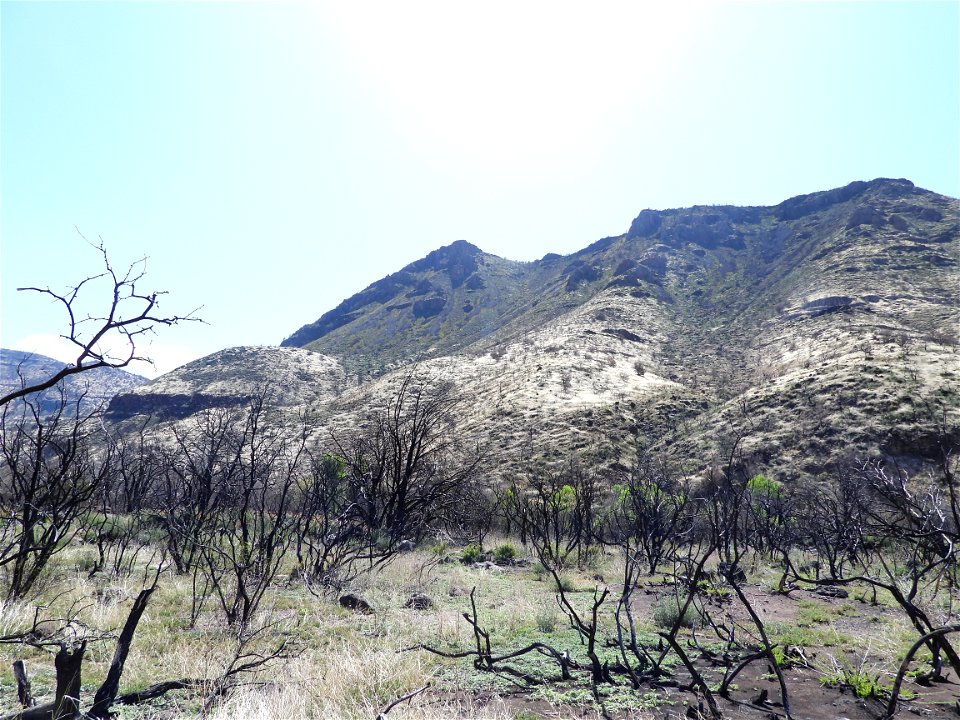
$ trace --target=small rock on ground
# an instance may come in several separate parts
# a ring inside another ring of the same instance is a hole
[[[848,592],[843,588],[835,586],[818,586],[814,591],[814,593],[825,597],[842,598],[848,598]]]
[[[420,610],[425,610],[431,608],[434,604],[431,598],[424,594],[420,593],[415,593],[408,599],[403,607]]]
[[[348,593],[339,598],[339,602],[341,606],[358,612],[367,613],[372,613],[375,611],[370,604],[364,599],[357,595]]]

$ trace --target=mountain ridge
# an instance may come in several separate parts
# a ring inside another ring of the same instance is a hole
[[[499,258],[463,240],[438,249],[373,284],[290,336],[282,350],[289,353],[295,340],[326,359],[323,372],[338,376],[337,391],[303,399],[315,414],[343,427],[390,391],[399,378],[414,372],[457,383],[470,405],[461,416],[461,429],[513,463],[534,445],[546,459],[560,452],[588,453],[602,464],[623,463],[641,447],[695,460],[702,471],[734,436],[774,472],[819,475],[846,453],[887,453],[905,463],[927,462],[936,452],[929,416],[939,412],[956,424],[960,403],[956,328],[960,214],[957,201],[916,187],[909,180],[879,179],[795,197],[771,207],[708,206],[639,212],[624,234],[598,240],[576,252],[523,263]],[[249,373],[241,358],[224,372]]]
[[[368,344],[377,346],[367,369],[389,368],[410,359],[410,334],[423,341],[417,343],[413,357],[434,357],[454,349],[460,349],[497,331],[528,309],[537,297],[554,292],[561,282],[564,293],[573,293],[586,287],[596,291],[595,283],[604,275],[607,281],[652,293],[668,303],[672,296],[662,290],[668,255],[689,245],[710,252],[745,249],[744,225],[795,224],[814,213],[829,212],[870,192],[890,199],[925,193],[908,180],[878,179],[851,183],[841,188],[796,196],[774,206],[694,206],[690,208],[640,211],[624,235],[603,238],[567,256],[549,254],[537,261],[521,262],[500,258],[462,240],[448,245],[376,282],[284,340],[282,346],[303,346],[328,354],[365,353],[356,336],[375,334]],[[585,260],[606,252],[631,240],[636,252],[621,251],[611,267],[604,268]],[[771,231],[768,236],[755,238],[769,251],[787,240]],[[860,218],[851,216],[846,223],[879,222],[871,208],[863,208]],[[390,341],[401,332],[409,335],[402,348]],[[377,325],[384,325],[383,332],[376,334]],[[479,307],[479,316],[470,314]]]

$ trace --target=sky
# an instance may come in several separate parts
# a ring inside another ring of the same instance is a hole
[[[137,348],[156,364],[133,368],[149,377],[228,346],[276,344],[363,288],[441,246],[463,238],[493,254],[528,262],[551,252],[569,254],[604,236],[622,234],[640,210],[706,204],[771,205],[793,196],[875,177],[906,177],[922,187],[957,198],[960,187],[960,3],[954,2],[483,2],[2,2],[0,6],[0,345],[69,359],[57,337],[67,329],[65,314],[48,296],[16,290],[31,285],[63,291],[103,269],[95,244],[102,241],[114,266],[121,270],[146,257],[141,290],[162,290],[160,312],[204,319],[161,329]],[[94,316],[110,303],[96,282],[83,288],[77,307]]]

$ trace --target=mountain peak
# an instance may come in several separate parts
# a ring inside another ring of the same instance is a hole
[[[870,181],[854,181],[843,187],[791,197],[773,208],[778,220],[794,220],[835,205],[850,201],[872,190],[881,190],[886,196],[901,197],[916,192],[915,185],[908,179],[876,178]]]
[[[433,251],[423,258],[405,267],[402,272],[411,272],[416,273],[431,270],[443,273],[447,275],[453,288],[458,288],[471,275],[476,272],[479,266],[479,260],[485,254],[479,248],[464,240],[459,240]]]
[[[446,249],[459,252],[466,252],[472,254],[482,254],[482,250],[468,241],[463,239],[459,239],[441,249]]]
[[[280,344],[286,347],[307,345],[354,321],[373,309],[389,312],[409,312],[417,322],[445,314],[456,305],[459,314],[468,315],[473,308],[468,295],[485,287],[481,269],[486,262],[501,260],[463,239],[439,248],[400,270],[376,282],[323,315],[315,322],[301,328]]]

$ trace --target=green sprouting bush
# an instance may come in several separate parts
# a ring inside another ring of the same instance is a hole
[[[466,564],[473,564],[481,560],[483,554],[482,549],[479,544],[470,544],[463,549],[462,556],[462,562]]]
[[[506,565],[512,564],[517,558],[518,552],[515,546],[509,543],[505,543],[498,546],[494,551],[493,556],[494,560],[497,564]]]
[[[676,597],[671,595],[657,601],[652,608],[652,619],[657,626],[663,628],[672,628],[680,616],[681,609],[686,602],[686,597]],[[696,624],[696,610],[691,602],[683,617],[680,627],[693,628]]]
[[[536,720],[541,716],[536,714],[531,711],[524,710],[520,710],[513,716],[513,720]]]
[[[576,586],[573,580],[570,576],[566,575],[559,575],[559,582],[560,588],[565,592],[576,592],[577,590]]]
[[[393,542],[389,534],[378,530],[373,536],[374,543],[377,549],[382,552],[389,550],[392,546]]]
[[[821,684],[830,687],[843,687],[851,689],[858,698],[870,698],[885,699],[889,697],[891,686],[882,682],[879,673],[875,674],[869,672],[862,668],[843,667],[820,678]]]
[[[148,545],[156,545],[162,543],[168,538],[165,530],[160,524],[154,523],[146,525],[139,530],[136,535],[136,542]]]
[[[698,592],[705,597],[710,598],[723,599],[731,596],[731,591],[721,585],[712,579],[704,579],[697,582]]]
[[[545,633],[552,633],[556,630],[557,624],[557,617],[555,612],[551,609],[541,610],[536,616],[536,623],[539,631]]]
[[[77,559],[76,566],[77,571],[81,573],[88,573],[93,571],[99,565],[99,560],[96,555],[89,553],[84,553]]]
[[[754,496],[764,495],[768,497],[778,497],[782,493],[783,487],[781,482],[771,479],[761,474],[757,474],[748,481],[747,488]]]
[[[597,570],[601,568],[605,559],[601,548],[593,546],[582,550],[579,559],[579,564],[581,568],[587,568]]]
[[[772,649],[772,655],[777,666],[785,669],[795,665],[794,661],[787,653],[785,646],[779,645],[775,645]]]
[[[82,536],[84,542],[93,544],[99,540],[111,542],[120,538],[123,532],[130,524],[129,519],[113,515],[107,515],[97,512],[88,512],[83,514],[79,522],[80,527],[84,528]]]

